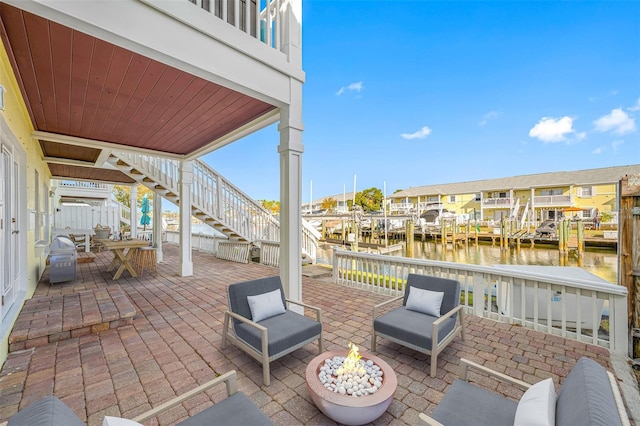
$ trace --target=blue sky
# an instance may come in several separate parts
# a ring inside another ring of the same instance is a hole
[[[308,202],[311,182],[313,199],[352,191],[355,174],[358,190],[386,185],[387,193],[416,186],[566,170],[577,170],[640,163],[640,1],[468,1],[333,1],[307,0],[303,2],[303,68],[307,75],[304,87],[304,142],[302,194],[303,202]],[[274,125],[202,158],[254,199],[279,200],[279,135]]]

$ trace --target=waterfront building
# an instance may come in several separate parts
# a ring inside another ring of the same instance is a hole
[[[430,209],[444,209],[472,219],[483,220],[499,220],[503,217],[533,221],[556,220],[562,215],[592,220],[598,214],[609,214],[614,221],[617,213],[618,199],[618,185],[621,178],[627,175],[640,173],[640,164],[633,165],[571,171],[563,171],[463,182],[437,184],[414,187],[394,193],[389,197],[388,214],[406,214],[413,211],[419,215]]]

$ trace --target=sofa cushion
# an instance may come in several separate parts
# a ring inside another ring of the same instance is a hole
[[[102,426],[144,426],[139,423],[129,419],[119,417],[109,416],[105,416],[103,419]]]
[[[241,425],[264,426],[273,425],[269,418],[248,398],[241,392],[238,392],[178,424],[181,426],[200,426],[205,425],[209,426],[220,425]]]
[[[556,425],[565,425],[570,426],[574,425],[611,426],[621,424],[614,396],[610,386],[608,376],[605,369],[599,363],[582,356],[573,368],[562,385],[558,395],[556,406]]]
[[[432,417],[439,422],[445,425],[468,426],[488,425],[497,426],[513,426],[517,406],[516,402],[483,388],[457,378],[447,391],[434,411]]]
[[[57,426],[61,425],[68,426],[85,426],[85,424],[71,409],[55,396],[48,396],[33,403],[21,410],[9,419],[8,426]]]
[[[514,422],[514,426],[551,426],[555,425],[555,415],[556,395],[552,378],[549,378],[538,382],[530,387],[523,395],[518,403]]]

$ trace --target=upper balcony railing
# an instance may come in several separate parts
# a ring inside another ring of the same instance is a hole
[[[401,202],[403,203],[390,203],[389,206],[389,213],[394,214],[394,213],[401,214],[406,214],[410,213],[414,208],[416,206],[412,203]]]
[[[57,183],[59,187],[71,188],[75,188],[85,190],[87,189],[92,190],[108,190],[108,185],[104,183],[96,182],[78,181],[62,180]]]
[[[290,0],[276,0],[266,1],[264,9],[260,9],[260,1],[252,0],[187,0],[242,31],[259,40],[274,49],[281,50],[283,42],[282,35],[288,33],[285,27],[286,23],[284,7]]]
[[[555,206],[560,207],[571,206],[572,200],[570,195],[551,195],[547,196],[534,196],[534,206],[538,207],[545,206]]]
[[[489,207],[487,208],[496,207],[506,208],[511,207],[511,198],[506,198],[502,197],[504,198],[484,198],[482,201],[483,207]]]

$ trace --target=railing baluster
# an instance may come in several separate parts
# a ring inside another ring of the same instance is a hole
[[[616,342],[614,335],[625,336],[625,331],[611,328],[625,326],[625,320],[617,324],[616,309],[623,313],[626,305],[627,292],[625,288],[582,279],[539,275],[535,273],[497,269],[492,267],[427,260],[415,260],[390,256],[334,250],[334,283],[364,288],[385,294],[403,294],[402,284],[410,271],[436,276],[446,277],[460,281],[462,290],[466,293],[465,305],[469,307],[469,312],[481,317],[493,318],[549,333],[602,346],[619,352],[626,351],[625,345]],[[598,336],[602,310],[598,309],[606,300],[609,304],[609,336]],[[492,310],[492,293],[495,282],[497,313]],[[589,327],[590,335],[583,332],[582,318],[588,318]],[[590,312],[582,312],[582,293],[588,302]],[[576,333],[568,330],[575,320]],[[553,303],[559,303],[560,310],[554,312]],[[558,302],[554,295],[557,290],[562,296]],[[473,303],[469,304],[469,295],[473,291]],[[568,300],[575,295],[575,304]],[[372,279],[366,272],[375,273]],[[529,320],[526,312],[530,312]]]

